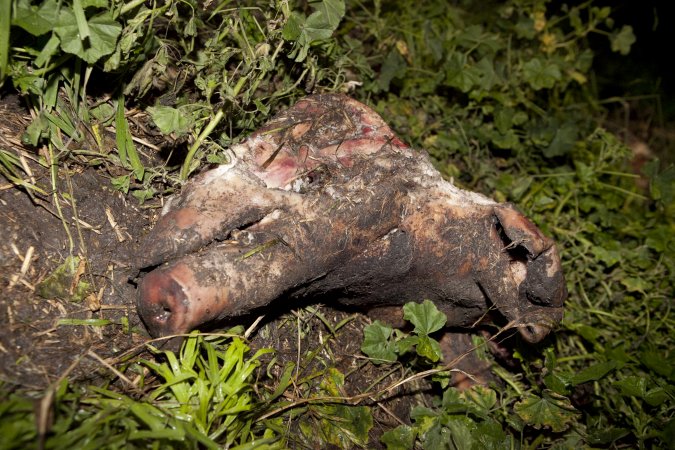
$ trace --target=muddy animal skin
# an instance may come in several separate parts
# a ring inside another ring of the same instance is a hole
[[[341,95],[318,95],[305,98],[231,149],[231,161],[194,178],[177,197],[171,199],[155,227],[140,246],[137,264],[148,272],[139,283],[138,312],[153,337],[184,333],[208,323],[257,310],[275,300],[312,299],[362,305],[387,305],[430,299],[448,316],[447,325],[469,327],[491,314],[516,324],[525,340],[537,343],[562,319],[562,306],[567,294],[555,244],[511,205],[497,203],[479,194],[462,190],[442,178],[424,154],[405,145],[375,112],[357,101]]]

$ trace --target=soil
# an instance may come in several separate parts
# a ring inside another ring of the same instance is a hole
[[[110,176],[90,168],[60,164],[56,185],[56,196],[52,195],[50,171],[35,161],[45,158],[45,153],[22,147],[20,138],[30,118],[14,96],[0,102],[0,148],[21,154],[22,163],[33,175],[26,180],[42,189],[44,193],[17,188],[0,176],[0,228],[3,239],[0,243],[0,279],[4,289],[0,299],[0,374],[0,380],[25,387],[40,389],[56,381],[74,361],[78,362],[71,374],[78,378],[91,378],[103,367],[97,358],[112,358],[145,340],[134,306],[135,288],[129,281],[132,271],[129,258],[137,237],[149,226],[153,214],[151,209],[140,207],[135,199],[130,199],[112,188]],[[74,275],[58,280],[50,277],[71,255],[79,257]],[[106,326],[66,325],[65,319],[106,319],[114,323]],[[73,295],[78,287],[88,286],[82,295]]]

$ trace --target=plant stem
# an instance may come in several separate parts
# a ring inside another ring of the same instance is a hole
[[[190,170],[190,166],[195,153],[209,134],[210,134],[220,121],[224,114],[224,110],[219,110],[211,121],[202,131],[196,140],[191,147],[187,155],[182,167],[180,177],[182,181],[186,180],[189,174]]]

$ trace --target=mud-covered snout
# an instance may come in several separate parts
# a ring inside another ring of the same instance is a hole
[[[175,279],[169,271],[160,268],[148,274],[141,280],[138,291],[137,307],[138,312],[151,336],[157,337],[190,331],[184,326],[189,314],[190,303],[182,285]]]
[[[549,332],[559,324],[563,317],[563,304],[567,296],[567,291],[564,276],[561,268],[559,255],[556,246],[552,246],[527,263],[527,275],[520,287],[519,294],[522,303],[518,326],[521,336],[527,341],[533,343],[539,342],[547,336]]]
[[[562,320],[564,301],[568,296],[559,253],[552,239],[545,236],[532,222],[510,205],[506,205],[496,208],[495,213],[510,262],[511,279],[518,285],[516,305],[502,305],[501,312],[510,321],[515,323],[522,337],[528,342],[535,343],[545,338]]]
[[[555,308],[561,308],[567,296],[567,290],[558,252],[555,246],[552,246],[527,263],[527,275],[520,287],[521,297],[525,297],[532,305]]]

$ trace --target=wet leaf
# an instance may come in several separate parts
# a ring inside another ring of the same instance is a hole
[[[393,331],[392,328],[387,326],[376,320],[373,324],[369,325],[364,328],[364,340],[361,346],[361,351],[373,360],[374,364],[379,364],[383,362],[391,362],[396,361],[397,357],[395,350],[397,345],[390,339]]]
[[[323,413],[328,416],[322,420],[323,433],[325,433],[327,442],[341,448],[352,448],[356,445],[361,447],[368,444],[369,432],[373,425],[373,419],[369,408],[365,406],[356,406],[334,405],[330,407],[326,407]]]
[[[30,0],[18,0],[15,5],[15,12],[11,24],[19,26],[34,36],[39,36],[53,30],[58,18],[59,10],[59,3],[55,0],[47,0],[38,5],[33,4]]]
[[[528,424],[538,429],[542,427],[549,427],[555,432],[561,432],[567,429],[574,420],[578,414],[567,398],[556,394],[550,391],[544,391],[543,396],[530,395],[523,400],[518,402],[514,406],[515,412]]]
[[[555,135],[549,146],[543,150],[544,155],[549,158],[564,155],[570,152],[573,148],[577,140],[579,131],[576,125],[569,123],[564,123],[555,133]]]
[[[425,299],[423,303],[416,303],[412,302],[405,304],[403,308],[404,314],[404,319],[412,323],[415,327],[414,331],[419,334],[430,334],[441,329],[445,324],[447,320],[446,315],[440,312],[434,303]]]
[[[387,450],[408,450],[413,448],[415,433],[412,427],[408,425],[401,425],[382,434],[381,442],[385,444]]]
[[[111,53],[115,50],[116,42],[122,31],[122,25],[115,20],[111,13],[105,12],[93,17],[87,21],[90,32],[89,38],[80,38],[78,25],[74,12],[67,9],[61,9],[58,21],[54,29],[61,41],[61,47],[63,51],[76,55],[90,64],[94,64],[102,57]]]
[[[535,58],[523,64],[523,74],[524,78],[534,90],[539,90],[545,88],[552,88],[562,77],[561,72],[557,64],[549,61],[542,62],[539,58]]]
[[[432,362],[438,362],[442,357],[442,352],[439,343],[434,339],[426,335],[420,335],[417,343],[416,350],[417,354],[427,359]]]
[[[582,370],[570,378],[569,381],[572,385],[577,385],[591,381],[596,381],[602,378],[617,367],[617,363],[614,361],[607,361],[605,362],[597,363]]]
[[[611,45],[612,51],[621,53],[622,55],[626,55],[630,53],[631,46],[636,42],[636,38],[630,25],[624,25],[618,33],[611,36]]]
[[[187,133],[192,128],[193,124],[189,117],[183,114],[180,109],[161,105],[153,107],[148,107],[147,110],[154,122],[163,134],[167,135],[173,133],[180,135]]]

